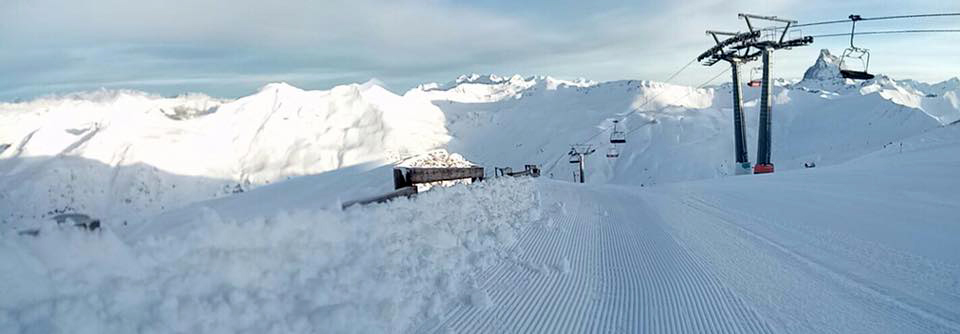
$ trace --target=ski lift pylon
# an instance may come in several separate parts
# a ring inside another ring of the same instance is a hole
[[[852,14],[848,17],[852,22],[852,27],[850,35],[850,47],[844,50],[839,65],[841,76],[844,78],[858,80],[867,80],[872,79],[876,76],[867,72],[869,64],[870,54],[868,49],[856,47],[854,44],[855,28],[856,22],[863,19],[858,15]],[[858,60],[862,66],[862,71],[851,68],[848,60]]]
[[[626,137],[624,132],[619,130],[618,129],[617,125],[619,121],[620,120],[613,120],[614,126],[612,133],[611,131],[610,139],[610,143],[613,144],[621,144],[626,143]]]

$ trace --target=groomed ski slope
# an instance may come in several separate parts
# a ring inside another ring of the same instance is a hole
[[[618,333],[691,333],[697,332],[770,333],[771,327],[719,280],[714,272],[674,239],[655,210],[636,195],[625,191],[551,183],[543,185],[544,203],[552,203],[545,212],[549,218],[540,224],[529,228],[518,238],[516,258],[509,259],[480,277],[480,286],[491,299],[487,305],[463,305],[450,311],[444,318],[424,328],[425,332],[475,333],[583,333],[587,332]]]
[[[905,141],[903,151],[890,145],[888,149],[839,166],[780,174],[739,177],[650,188],[580,185],[547,181],[541,183],[544,220],[520,233],[511,258],[478,276],[485,298],[479,303],[463,303],[413,332],[554,333],[608,332],[621,333],[960,333],[960,254],[958,209],[960,205],[960,179],[953,173],[960,168],[960,127],[951,126]]]

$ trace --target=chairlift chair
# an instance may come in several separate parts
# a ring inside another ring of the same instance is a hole
[[[573,164],[579,164],[581,161],[581,155],[579,154],[572,154],[571,153],[569,162]]]
[[[626,143],[626,137],[624,132],[619,130],[618,131],[617,125],[619,121],[614,119],[613,124],[614,122],[614,127],[612,133],[611,131],[610,142],[612,144],[621,144]]]
[[[619,156],[619,152],[616,148],[615,146],[611,145],[606,154],[606,157],[611,159],[618,158]]]
[[[850,36],[850,47],[844,50],[839,64],[841,76],[846,79],[863,80],[873,79],[875,76],[867,72],[869,64],[870,54],[868,49],[856,47],[854,44],[855,28],[856,22],[863,19],[858,15],[850,15],[849,17],[852,22],[852,28]],[[852,69],[848,60],[858,60],[862,68],[862,72],[856,69]]]
[[[756,88],[761,86],[762,82],[759,74],[761,69],[759,67],[755,67],[751,69],[750,74],[750,79],[747,84],[749,87],[753,87]]]

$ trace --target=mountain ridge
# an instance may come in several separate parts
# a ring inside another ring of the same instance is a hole
[[[387,165],[441,148],[484,166],[519,166],[530,163],[540,164],[546,177],[568,180],[574,171],[565,161],[571,143],[591,144],[601,150],[587,166],[588,182],[648,185],[729,176],[732,152],[729,83],[697,88],[653,81],[625,80],[598,82],[584,79],[562,80],[546,76],[502,76],[473,74],[462,76],[445,85],[427,84],[398,95],[374,81],[336,86],[326,90],[305,90],[282,82],[266,84],[249,96],[229,100],[194,94],[166,97],[131,90],[102,90],[0,105],[0,196],[51,205],[47,207],[25,206],[14,200],[0,206],[7,220],[17,216],[39,218],[66,205],[49,197],[70,194],[72,206],[100,216],[138,219],[194,201],[223,196],[299,176],[316,174],[373,161]],[[884,144],[960,119],[955,80],[927,86],[908,80],[894,80],[880,74],[874,81],[852,82],[837,78],[836,57],[824,50],[800,81],[778,80],[774,86],[774,160],[780,170],[795,169],[810,160],[822,165],[839,163],[876,150]],[[622,121],[617,125],[628,134],[628,144],[619,148],[620,159],[603,159],[614,118]],[[748,119],[748,146],[753,148],[759,91],[744,86],[744,104]],[[208,178],[193,188],[179,185],[179,176]],[[42,180],[30,185],[15,181],[26,173]],[[105,183],[110,192],[97,195]],[[93,180],[85,183],[72,180],[77,177]]]

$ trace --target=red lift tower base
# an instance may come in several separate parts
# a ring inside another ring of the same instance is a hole
[[[774,165],[772,164],[758,164],[754,166],[754,174],[758,174],[773,173],[774,171]]]

